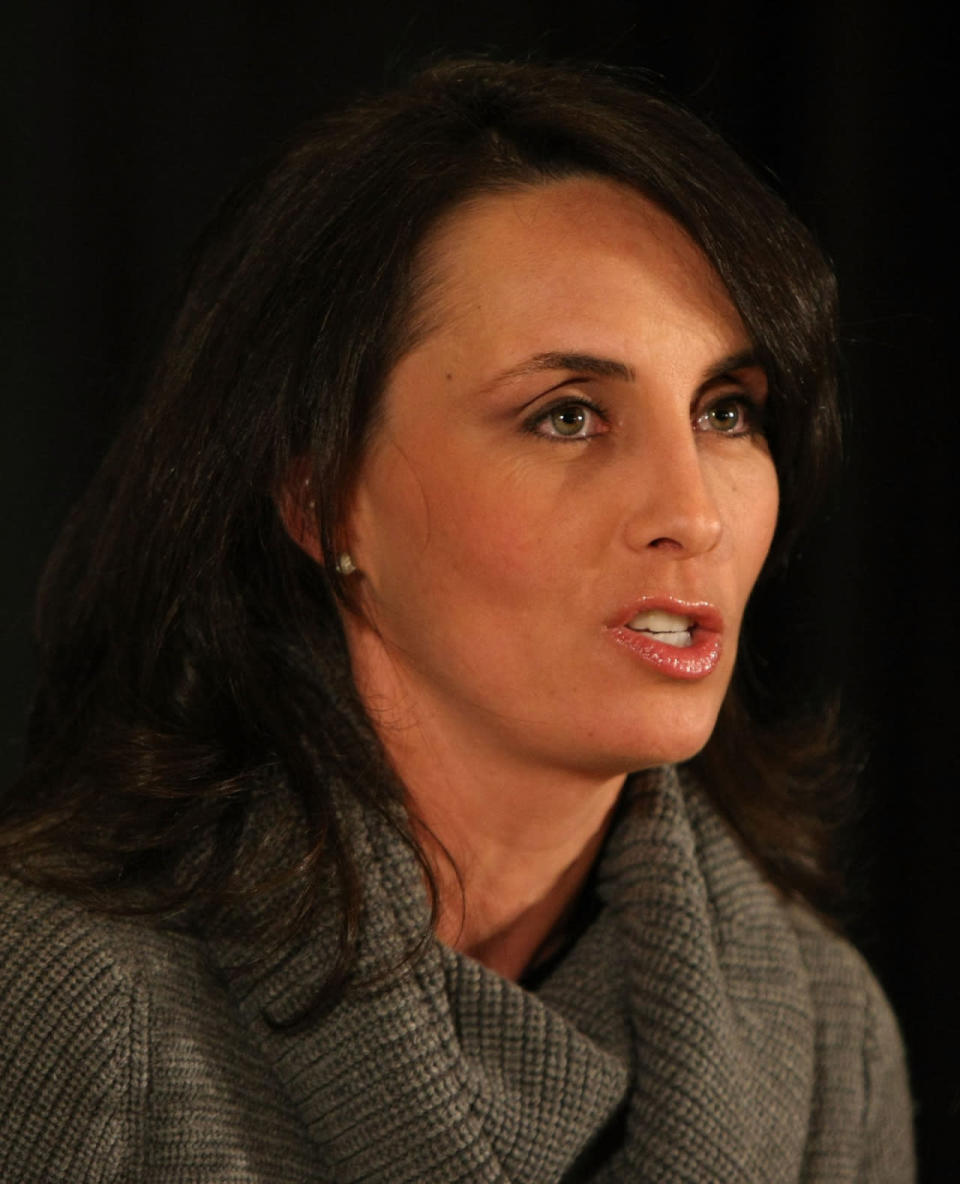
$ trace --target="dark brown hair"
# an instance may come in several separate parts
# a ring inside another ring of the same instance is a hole
[[[41,670],[25,771],[5,796],[0,817],[0,861],[11,873],[67,891],[104,910],[140,909],[168,923],[204,925],[257,886],[238,872],[257,837],[250,820],[259,791],[285,789],[299,806],[308,857],[283,871],[295,889],[287,927],[303,934],[331,882],[342,907],[341,957],[326,987],[333,993],[349,974],[363,885],[329,790],[334,783],[394,820],[400,792],[352,683],[338,613],[350,602],[335,568],[337,527],[389,371],[416,337],[417,251],[442,214],[476,194],[577,175],[601,175],[633,187],[672,215],[704,250],[729,291],[770,379],[769,437],[780,480],[782,509],[770,567],[785,556],[829,480],[837,450],[833,277],[806,231],[721,139],[692,115],[648,90],[602,70],[473,60],[433,65],[390,94],[354,103],[307,128],[274,162],[229,199],[199,245],[183,302],[145,399],[63,532],[41,588],[37,622]],[[694,766],[757,860],[783,889],[815,899],[825,881],[823,794],[809,794],[815,743],[791,739],[757,715],[740,678],[731,689],[713,739]],[[285,533],[274,497],[294,466],[311,472],[326,567],[310,561]]]

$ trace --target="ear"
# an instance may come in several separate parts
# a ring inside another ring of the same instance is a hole
[[[289,536],[309,557],[322,566],[324,562],[320,538],[315,496],[313,490],[313,469],[308,457],[299,457],[292,463],[281,486],[275,491],[274,500],[278,513]]]

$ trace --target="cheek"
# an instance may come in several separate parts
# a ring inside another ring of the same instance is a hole
[[[364,570],[373,616],[418,619],[433,614],[433,626],[441,624],[435,614],[454,615],[476,609],[478,601],[489,600],[501,606],[538,596],[552,574],[543,566],[551,551],[546,545],[554,521],[553,500],[528,489],[520,472],[480,470],[474,457],[462,465],[445,456],[442,464],[426,455],[413,456],[390,446],[369,469],[355,502],[351,531],[359,566]]]
[[[507,481],[481,482],[449,489],[430,508],[430,536],[422,557],[444,589],[463,606],[487,602],[495,609],[533,612],[545,605],[562,572],[569,564],[566,543],[575,528],[569,523],[558,539],[556,502],[541,497],[539,492],[515,490]]]

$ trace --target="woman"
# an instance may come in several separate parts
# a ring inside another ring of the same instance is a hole
[[[822,785],[811,790],[808,747],[785,744],[775,714],[761,722],[736,663],[743,616],[755,581],[783,559],[826,481],[836,446],[832,277],[805,232],[716,136],[675,106],[595,72],[463,61],[430,68],[399,92],[352,106],[311,129],[227,205],[203,243],[148,398],[68,526],[41,591],[39,630],[43,668],[26,771],[4,802],[2,1177],[21,1180],[281,1181],[904,1181],[912,1178],[909,1104],[897,1027],[870,971],[814,910],[828,882]]]

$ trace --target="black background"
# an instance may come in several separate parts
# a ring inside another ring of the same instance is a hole
[[[30,601],[39,570],[68,506],[79,493],[133,397],[170,305],[186,250],[220,195],[291,127],[360,87],[377,87],[429,53],[485,51],[596,59],[646,68],[724,132],[774,183],[813,229],[840,272],[848,391],[854,414],[845,487],[797,563],[798,608],[784,627],[784,644],[843,680],[849,715],[869,744],[857,876],[863,907],[852,934],[874,963],[903,1021],[916,1089],[923,1180],[958,1179],[960,1011],[952,952],[960,932],[957,680],[960,658],[955,562],[960,419],[956,374],[956,29],[929,4],[808,1],[802,4],[642,2],[440,4],[230,2],[226,3],[30,3],[3,36],[4,222],[10,240],[4,268],[2,417],[3,541],[0,778],[15,772],[31,680]]]

